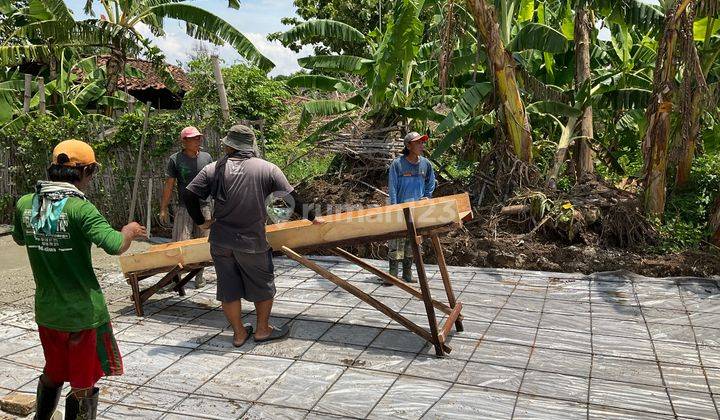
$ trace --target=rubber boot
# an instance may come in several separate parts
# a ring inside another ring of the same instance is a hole
[[[55,418],[56,408],[59,402],[62,386],[56,387],[47,386],[41,378],[38,382],[36,397],[36,412],[33,420],[48,420]]]
[[[199,289],[205,286],[206,282],[204,278],[204,274],[201,270],[200,274],[199,272],[194,279],[194,283],[195,289]]]
[[[66,397],[65,420],[92,420],[96,419],[99,394],[99,388],[93,388],[93,394],[89,397],[82,397],[78,399],[74,395],[70,394]]]
[[[390,259],[389,262],[389,274],[392,276],[397,278],[399,273],[399,260],[394,260]],[[383,285],[387,286],[391,286],[393,284],[384,280],[383,281]]]
[[[414,283],[417,281],[413,278],[412,271],[413,259],[411,258],[405,258],[403,259],[402,268],[402,280],[408,283]]]

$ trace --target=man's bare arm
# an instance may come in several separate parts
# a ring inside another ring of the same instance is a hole
[[[132,241],[139,237],[143,237],[147,236],[147,232],[145,227],[136,222],[131,222],[123,227],[120,231],[123,236],[123,243],[118,253],[120,255],[127,251],[131,245]]]
[[[168,223],[169,221],[168,208],[172,195],[176,180],[175,178],[167,178],[165,182],[163,191],[162,196],[160,210],[160,218],[163,223]]]

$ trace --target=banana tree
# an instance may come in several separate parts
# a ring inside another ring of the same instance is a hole
[[[648,124],[643,143],[643,149],[645,158],[644,173],[644,208],[647,215],[661,218],[664,212],[666,197],[666,180],[668,161],[668,149],[671,127],[671,115],[673,107],[673,96],[678,92],[675,83],[677,64],[680,60],[687,66],[697,66],[697,51],[694,42],[688,42],[682,38],[693,36],[692,24],[697,2],[693,0],[674,0],[667,10],[663,32],[660,38],[655,68],[653,96],[646,113]],[[701,72],[693,71],[691,76],[699,86],[704,86],[705,82]],[[678,45],[682,47],[682,55],[678,58]],[[665,1],[667,7],[671,2]]]
[[[591,35],[594,28],[594,19],[592,11],[588,7],[587,1],[578,1],[575,9],[574,30],[575,52],[575,86],[581,86],[591,79],[590,51],[591,47]],[[593,109],[591,105],[586,105],[583,110],[580,119],[580,137],[576,142],[576,154],[578,179],[582,179],[589,174],[594,173],[594,154],[590,144],[594,136],[593,123]]]
[[[681,123],[680,150],[675,181],[676,188],[681,189],[685,188],[689,182],[692,165],[696,150],[696,144],[700,129],[700,119],[702,112],[701,100],[705,96],[702,87],[694,82],[693,72],[702,73],[702,79],[707,80],[713,67],[720,55],[720,17],[705,12],[705,16],[699,15],[693,24],[693,40],[686,38],[686,44],[692,42],[700,42],[701,46],[698,50],[699,69],[692,65],[688,64],[684,67],[682,84],[680,88],[681,94],[681,112],[684,118]]]
[[[385,126],[393,123],[404,115],[417,114],[411,105],[415,102],[415,95],[422,88],[428,88],[417,78],[418,60],[425,27],[419,18],[424,2],[416,0],[398,0],[391,17],[383,32],[376,31],[366,36],[351,26],[341,22],[329,20],[312,20],[297,26],[279,36],[281,42],[289,44],[303,39],[322,37],[326,39],[354,43],[364,47],[358,49],[370,51],[368,56],[362,57],[347,55],[318,55],[298,59],[299,65],[314,72],[313,74],[296,76],[288,81],[289,87],[335,92],[349,98],[345,100],[336,99],[332,100],[326,99],[304,102],[298,129],[305,129],[314,117],[335,115],[339,117],[322,126],[307,138],[311,140],[317,139],[322,133],[340,128],[351,121],[344,114],[357,110],[363,112],[377,126]],[[357,86],[345,80],[350,74],[361,79]]]
[[[526,162],[532,162],[532,139],[530,125],[521,96],[515,73],[516,68],[514,59],[504,46],[501,34],[508,40],[509,32],[504,24],[502,33],[498,21],[495,7],[482,0],[467,0],[466,4],[474,19],[476,30],[485,47],[494,86],[495,93],[498,99],[498,115],[502,126],[503,132],[511,146],[514,153],[518,158]],[[505,1],[501,4],[508,4],[513,6],[517,2]],[[505,16],[512,16],[514,13],[506,13]]]

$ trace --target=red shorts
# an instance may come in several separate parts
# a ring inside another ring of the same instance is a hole
[[[113,334],[111,324],[109,323],[93,329],[84,330],[77,332],[65,332],[39,326],[39,333],[45,359],[44,373],[54,383],[69,382],[71,387],[81,389],[92,388],[102,376],[119,375],[123,373],[122,361],[118,347]]]

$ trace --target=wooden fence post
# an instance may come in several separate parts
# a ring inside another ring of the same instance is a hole
[[[133,96],[130,96],[129,100],[128,101],[128,112],[130,113],[134,113],[136,100]]]
[[[217,55],[212,55],[211,58],[213,66],[214,74],[215,79],[218,92],[221,109],[224,121],[227,122],[230,118],[228,101],[223,78],[220,67],[218,57]]]
[[[147,237],[150,238],[151,236],[152,211],[152,196],[153,180],[152,175],[148,181],[147,203],[146,218]]]
[[[134,218],[135,209],[137,198],[140,178],[142,167],[142,159],[144,146],[147,135],[148,124],[151,102],[147,100],[143,124],[143,128],[136,166],[135,176],[128,219],[128,223],[132,222]]]
[[[39,104],[39,110],[40,114],[44,115],[46,112],[46,104],[45,89],[44,78],[42,77],[38,77],[38,82]]]
[[[32,78],[32,74],[25,74],[24,85],[24,98],[23,109],[25,113],[29,113],[30,109],[30,103],[32,90],[31,88]]]

